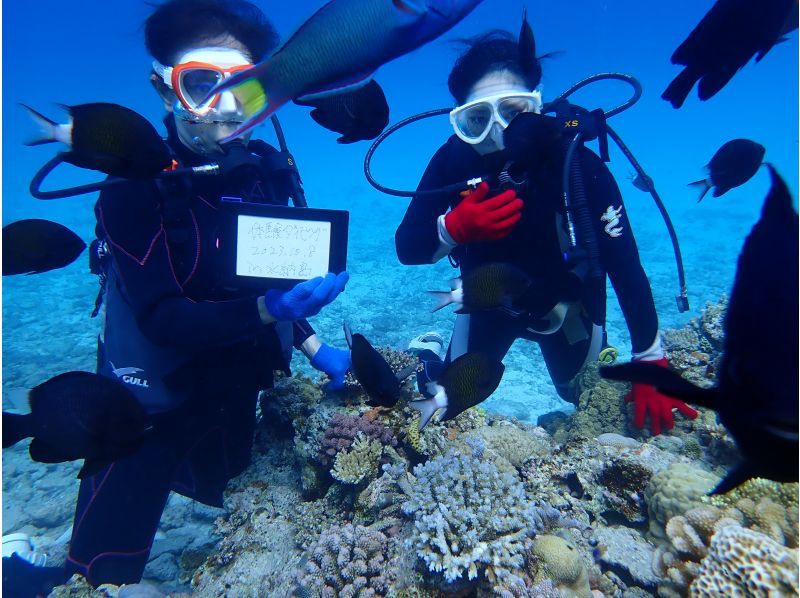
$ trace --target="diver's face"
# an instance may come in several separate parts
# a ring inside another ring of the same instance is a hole
[[[170,97],[164,97],[166,109],[175,114],[175,121],[178,137],[185,146],[194,152],[206,156],[214,156],[223,152],[218,142],[234,132],[244,120],[240,105],[230,91],[225,91],[220,94],[215,106],[206,114],[198,118],[184,107],[173,91]],[[250,64],[251,60],[242,46],[233,39],[219,45],[209,44],[188,49],[180,53],[173,65],[192,63],[208,64],[223,69]],[[213,84],[208,83],[208,89],[197,89],[196,93],[202,94],[210,90]],[[252,133],[248,131],[239,138],[246,142]]]
[[[521,78],[506,69],[487,73],[472,86],[465,103],[471,102],[481,98],[497,94],[527,92],[531,91]],[[490,154],[504,149],[503,134],[504,128],[500,123],[495,122],[486,138],[479,143],[472,146],[480,155]]]

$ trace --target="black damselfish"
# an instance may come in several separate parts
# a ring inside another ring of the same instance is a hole
[[[723,88],[737,72],[755,56],[759,62],[783,36],[798,27],[798,0],[764,0],[760,2],[749,0],[718,0],[673,54],[671,60],[673,64],[685,65],[685,69],[674,79],[663,93],[662,98],[668,101],[676,108],[681,107],[695,83],[699,81],[698,94],[700,100],[708,100]]]
[[[317,123],[328,129],[342,134],[336,142],[347,144],[362,140],[370,140],[375,138],[384,130],[389,120],[389,107],[383,91],[377,82],[372,80],[354,90],[333,95],[311,99],[298,98],[295,104],[314,107],[310,114]]]
[[[439,421],[447,421],[488,398],[496,389],[501,381],[504,370],[503,363],[483,352],[470,352],[459,357],[447,365],[437,380],[428,384],[427,390],[431,398],[409,402],[409,405],[420,411],[419,431],[423,429],[438,410],[444,409]]]
[[[116,104],[106,103],[91,103],[73,106],[63,106],[70,114],[70,123],[59,124],[23,104],[43,130],[42,136],[26,144],[36,145],[58,141],[70,145],[71,150],[63,155],[63,160],[78,167],[97,170],[113,176],[124,178],[152,178],[171,165],[172,159],[169,148],[150,122],[134,111]]]
[[[39,273],[64,267],[76,260],[87,246],[73,231],[58,223],[41,219],[27,219],[11,223],[2,228],[2,275],[31,274]]]
[[[655,385],[659,391],[691,403],[714,409],[742,452],[744,459],[714,490],[714,494],[727,492],[750,478],[759,477],[784,482],[798,482],[798,328],[798,216],[785,183],[769,164],[773,185],[764,203],[761,216],[744,243],[738,262],[737,272],[725,320],[724,350],[716,387],[707,389],[696,387],[675,372],[642,361],[601,369],[601,374],[607,378]]]
[[[351,332],[349,325],[345,322],[344,330],[348,345],[351,350],[352,372],[370,399],[369,403],[376,406],[391,407],[395,405],[399,398],[401,382],[416,370],[416,363],[396,374],[386,360],[369,342],[363,335]]]
[[[498,262],[481,265],[471,270],[459,277],[451,280],[451,291],[427,291],[439,300],[434,312],[452,303],[457,306],[456,313],[468,313],[478,310],[487,310],[503,308],[511,308],[516,301],[525,294],[532,283],[531,278],[519,268],[511,264]]]
[[[764,146],[748,139],[735,139],[724,143],[711,159],[707,166],[709,177],[705,179],[691,183],[690,186],[701,188],[701,192],[698,203],[703,199],[709,189],[713,188],[712,197],[718,197],[735,187],[742,185],[755,175],[762,163],[766,151]]]
[[[104,466],[137,450],[151,428],[148,418],[141,406],[124,385],[112,379],[88,372],[74,371],[61,374],[33,388],[28,394],[31,413],[23,415],[4,411],[2,415],[2,448],[7,448],[28,437],[33,437],[29,450],[32,460],[45,463],[57,463],[81,459],[86,459],[78,478],[97,471]]]

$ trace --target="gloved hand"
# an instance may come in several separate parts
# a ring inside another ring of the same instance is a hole
[[[625,402],[634,402],[634,425],[640,429],[644,427],[645,415],[649,415],[651,432],[655,435],[661,434],[662,426],[667,430],[671,430],[674,426],[674,417],[671,409],[677,409],[684,416],[692,420],[696,418],[698,413],[681,400],[668,397],[660,393],[652,385],[634,383],[630,393],[624,398]],[[665,357],[650,362],[665,368],[669,365]]]
[[[453,239],[459,244],[500,239],[508,235],[521,218],[521,212],[523,205],[523,201],[517,197],[514,190],[508,190],[490,198],[485,199],[489,191],[488,185],[484,182],[471,192],[453,209],[445,217],[445,227]]]
[[[323,343],[310,361],[310,365],[316,369],[325,373],[330,377],[329,389],[333,390],[339,390],[345,387],[345,376],[352,364],[350,351],[347,351],[335,348]]]
[[[332,302],[341,293],[349,279],[347,271],[336,275],[329,273],[324,277],[318,277],[299,283],[286,292],[275,289],[268,290],[264,297],[265,305],[269,313],[278,321],[292,321],[316,315],[324,306]]]

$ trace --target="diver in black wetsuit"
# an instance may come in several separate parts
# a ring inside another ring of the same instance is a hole
[[[270,290],[263,294],[230,286],[216,239],[221,222],[219,203],[222,196],[243,197],[246,201],[287,205],[290,191],[286,175],[249,166],[226,176],[133,181],[102,190],[95,208],[104,282],[102,313],[104,325],[98,348],[98,372],[126,383],[152,417],[154,430],[137,453],[110,464],[85,464],[92,474],[82,478],[65,572],[33,567],[18,558],[4,565],[4,594],[33,597],[78,572],[93,585],[140,582],[170,490],[220,508],[227,480],[241,473],[249,463],[255,426],[258,391],[272,385],[274,369],[288,372],[293,347],[302,350],[314,367],[330,375],[334,387],[341,385],[350,366],[350,353],[321,343],[306,320],[336,298],[348,280],[345,272],[306,281],[287,291]],[[168,143],[180,167],[207,164],[211,158],[225,165],[235,156],[268,155],[277,151],[264,142],[241,138],[222,148],[218,143],[242,123],[242,108],[228,91],[217,96],[210,109],[196,104],[220,78],[260,60],[278,43],[276,34],[260,10],[244,0],[169,0],[154,11],[145,25],[146,46],[156,60],[151,80],[167,108]]]
[[[458,315],[445,360],[449,362],[469,351],[483,351],[501,360],[518,337],[538,342],[554,385],[561,397],[569,401],[568,384],[585,364],[597,359],[605,344],[606,276],[582,277],[566,261],[562,171],[565,157],[561,144],[532,139],[523,162],[524,173],[515,172],[514,180],[527,179],[527,187],[492,190],[484,183],[463,197],[451,191],[414,196],[396,233],[396,251],[402,264],[431,264],[448,255],[464,274],[483,264],[498,262],[514,264],[534,281],[529,290],[514,306],[515,310],[487,310]],[[524,22],[519,42],[506,32],[495,31],[471,40],[468,49],[457,61],[448,79],[449,88],[458,105],[450,114],[455,133],[433,156],[416,191],[434,190],[487,173],[499,174],[511,157],[505,146],[504,131],[516,115],[541,111],[540,71],[530,27]],[[577,154],[599,249],[600,265],[615,289],[630,332],[634,360],[653,361],[666,367],[651,290],[639,259],[637,247],[618,187],[609,171],[598,156],[582,146]],[[635,385],[626,400],[635,402],[635,425],[642,428],[648,415],[654,435],[674,426],[672,408],[693,419],[697,413],[683,403],[658,394],[652,386]],[[419,354],[426,366],[420,387],[442,367],[429,350]]]

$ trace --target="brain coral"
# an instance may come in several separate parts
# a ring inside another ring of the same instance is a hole
[[[730,525],[721,529],[713,536],[707,557],[703,560],[699,574],[690,587],[690,596],[700,598],[708,598],[721,596],[774,597],[798,595],[798,566],[797,551],[784,547],[761,533],[734,525]]]
[[[664,537],[664,527],[671,518],[677,515],[682,515],[692,508],[701,504],[701,499],[719,483],[718,477],[711,473],[689,464],[681,463],[674,463],[669,467],[654,475],[651,479],[645,491],[645,500],[650,518],[650,530],[655,536]]]

